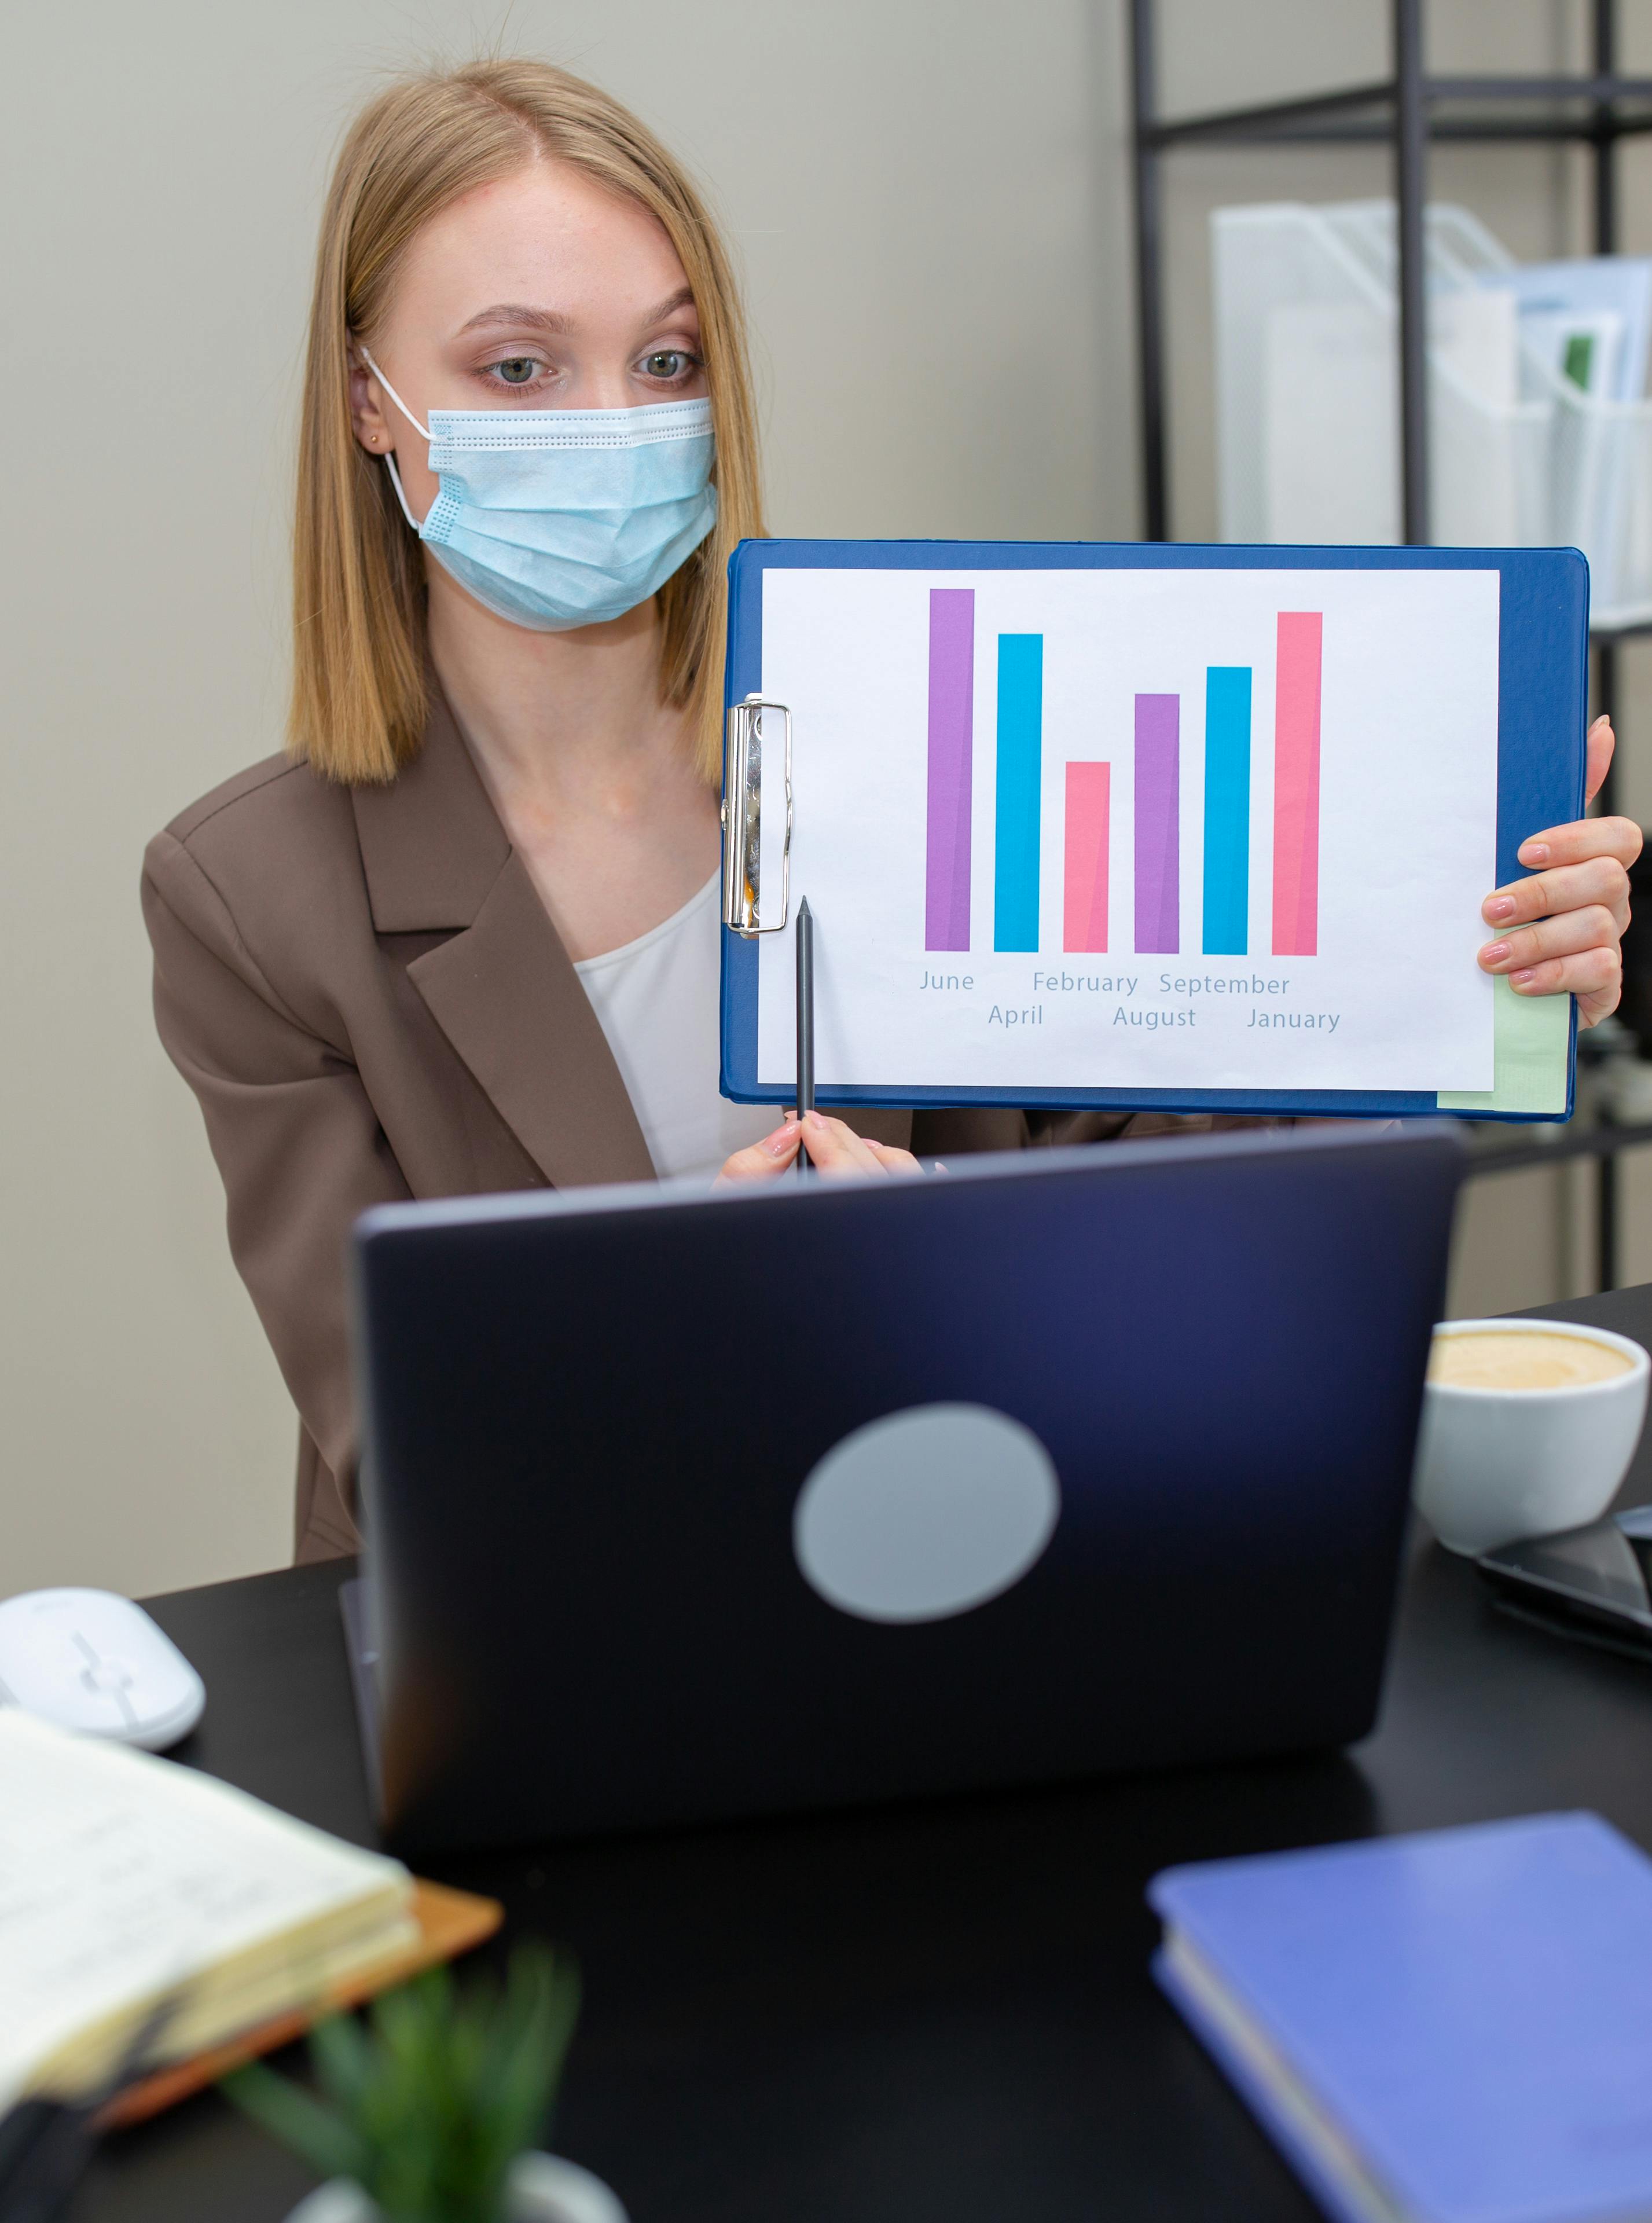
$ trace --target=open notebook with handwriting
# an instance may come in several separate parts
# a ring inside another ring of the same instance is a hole
[[[129,2120],[195,2088],[248,2055],[288,2039],[321,2013],[353,2002],[486,1936],[499,1918],[494,1904],[418,1884],[398,1861],[347,1844],[192,1769],[126,1748],[70,1735],[9,1707],[0,1712],[0,2113],[26,2094],[79,2097],[100,2088],[163,2001],[147,2068],[157,2071],[116,2105],[116,2116]]]

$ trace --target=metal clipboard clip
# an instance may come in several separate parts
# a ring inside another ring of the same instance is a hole
[[[746,938],[784,929],[789,916],[789,858],[794,822],[792,715],[787,705],[753,695],[730,707],[726,717],[724,797],[720,811],[723,831],[722,923]],[[761,920],[761,837],[763,762],[762,719],[765,712],[777,713],[783,721],[783,766],[785,825],[781,867],[780,917],[770,923]]]

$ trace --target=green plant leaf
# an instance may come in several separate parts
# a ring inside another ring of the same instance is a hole
[[[239,2072],[231,2095],[273,2133],[327,2175],[347,2175],[361,2185],[391,2223],[502,2223],[510,2166],[543,2132],[579,2013],[580,1984],[576,1968],[534,1940],[513,1952],[503,1987],[484,1975],[460,1991],[445,1968],[428,1973],[376,2001],[366,2027],[350,2018],[334,2018],[311,2033],[311,2059],[328,2105],[267,2070]]]
[[[359,2106],[373,2074],[373,2056],[364,2031],[354,2014],[336,2014],[317,2024],[311,2031],[309,2050],[317,2080],[324,2093],[342,2112],[351,2113]]]
[[[365,2182],[364,2172],[370,2165],[370,2154],[352,2125],[296,2084],[257,2062],[244,2065],[221,2080],[219,2088],[243,2113],[307,2163],[323,2178],[343,2176]]]

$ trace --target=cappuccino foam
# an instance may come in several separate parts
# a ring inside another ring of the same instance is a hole
[[[1456,1387],[1504,1391],[1542,1390],[1583,1386],[1611,1379],[1631,1371],[1634,1361],[1619,1351],[1585,1338],[1536,1328],[1529,1331],[1435,1332],[1428,1368],[1429,1381]]]

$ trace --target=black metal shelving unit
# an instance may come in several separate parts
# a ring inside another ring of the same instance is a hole
[[[1398,217],[1402,510],[1404,540],[1419,545],[1429,540],[1424,222],[1429,148],[1433,142],[1573,143],[1591,148],[1593,250],[1611,254],[1620,243],[1617,149],[1624,138],[1652,133],[1652,79],[1618,73],[1618,0],[1589,0],[1592,68],[1587,75],[1437,75],[1424,66],[1423,0],[1391,0],[1391,73],[1381,79],[1286,100],[1166,118],[1158,112],[1155,60],[1158,0],[1130,0],[1129,18],[1144,538],[1159,541],[1171,537],[1163,268],[1162,163],[1178,149],[1198,146],[1308,147],[1378,143],[1391,148]],[[1491,1172],[1586,1156],[1599,1163],[1597,1247],[1600,1287],[1617,1283],[1618,1152],[1652,1143],[1652,1125],[1619,1128],[1575,1122],[1540,1141],[1476,1143],[1477,1171]],[[1614,710],[1618,696],[1618,644],[1627,633],[1652,633],[1651,624],[1595,633],[1593,686],[1597,709]],[[1600,806],[1611,809],[1613,782],[1609,777]]]

